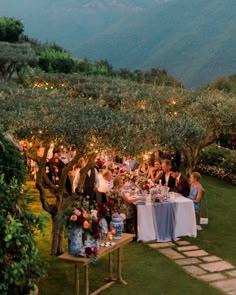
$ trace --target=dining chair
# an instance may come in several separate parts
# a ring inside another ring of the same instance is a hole
[[[208,209],[206,195],[206,191],[204,188],[203,191],[202,197],[200,201],[200,205],[198,210],[195,210],[197,225],[206,224],[208,223]],[[202,216],[202,212],[203,202],[204,200],[205,208],[206,217],[203,218]]]

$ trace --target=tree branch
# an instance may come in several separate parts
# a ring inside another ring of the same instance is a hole
[[[46,197],[45,190],[43,186],[40,182],[36,181],[36,187],[38,190],[40,194],[40,199],[42,206],[44,210],[52,215],[55,215],[56,211],[56,206],[52,205],[51,205],[47,202]]]
[[[68,174],[72,169],[73,167],[78,161],[82,156],[82,155],[77,148],[76,153],[75,157],[70,161],[70,162],[66,164],[62,170],[61,176],[59,181],[58,192],[59,196],[62,195],[65,190],[66,181]]]

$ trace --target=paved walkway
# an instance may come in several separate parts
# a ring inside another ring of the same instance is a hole
[[[236,266],[233,265],[217,256],[214,256],[187,241],[183,241],[179,240],[181,241],[162,243],[152,243],[148,244],[148,246],[155,249],[172,260],[181,267],[184,271],[188,273],[195,278],[200,279],[209,283],[213,287],[218,289],[224,293],[230,295],[236,295]]]

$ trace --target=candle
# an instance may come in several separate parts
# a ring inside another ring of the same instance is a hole
[[[110,231],[107,236],[108,236],[108,240],[111,241],[113,240],[113,235]]]
[[[115,235],[116,233],[116,229],[114,228],[111,229],[111,234]]]

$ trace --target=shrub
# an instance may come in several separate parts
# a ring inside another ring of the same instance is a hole
[[[216,177],[219,179],[223,180],[232,184],[232,185],[236,185],[236,175],[231,173],[226,169],[215,166],[208,165],[204,164],[199,164],[196,168],[200,173],[215,177]]]
[[[200,172],[226,181],[232,183],[230,184],[236,185],[236,151],[232,151],[228,149],[219,146],[215,144],[212,144],[203,150],[200,156],[198,163],[197,168]]]
[[[6,176],[3,174],[0,175],[0,279],[0,294],[5,295],[25,295],[35,288],[35,282],[45,274],[45,270],[44,263],[40,260],[35,240],[35,233],[42,230],[44,226],[44,216],[37,216],[29,211],[28,206],[30,198],[24,190],[22,184],[24,172],[21,156],[15,145],[1,136],[1,141],[2,152],[0,157],[1,161],[1,172],[6,172]]]
[[[231,156],[231,151],[227,149],[221,147],[215,144],[212,144],[204,149],[201,154],[199,159],[199,163],[204,164],[215,166],[223,167],[225,162],[229,163],[227,162],[230,160]]]
[[[73,58],[71,58],[70,54],[65,51],[61,52],[51,48],[41,52],[39,58],[39,67],[46,72],[63,73],[71,73],[73,72],[75,67],[75,63]]]

